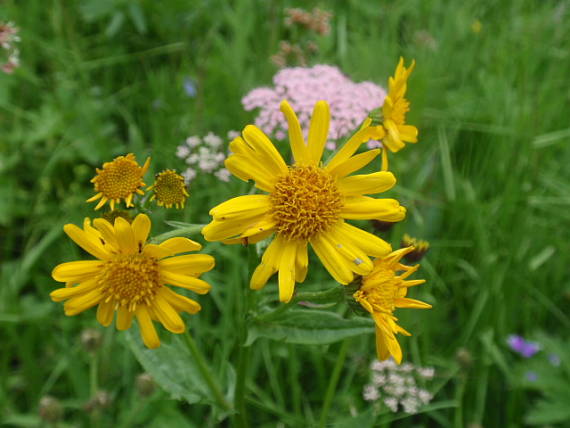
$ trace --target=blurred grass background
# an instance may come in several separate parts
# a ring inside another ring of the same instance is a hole
[[[0,423],[9,426],[39,426],[38,403],[45,394],[59,398],[65,407],[65,426],[216,426],[207,405],[186,405],[159,391],[142,398],[134,384],[142,369],[117,334],[105,329],[103,346],[95,355],[85,351],[78,339],[85,328],[97,326],[93,313],[66,319],[60,306],[49,301],[48,293],[56,286],[49,273],[57,263],[82,258],[79,250],[62,233],[62,225],[93,215],[92,206],[83,202],[93,193],[89,181],[96,167],[118,155],[134,151],[140,159],[152,155],[154,171],[184,165],[175,156],[176,146],[190,135],[239,129],[254,118],[241,107],[240,98],[255,87],[270,84],[276,68],[269,60],[285,33],[283,9],[291,6],[320,7],[334,13],[331,35],[322,39],[316,62],[337,65],[355,81],[370,80],[384,86],[400,55],[418,62],[407,89],[413,106],[408,120],[420,129],[420,143],[392,157],[391,166],[399,180],[397,194],[410,216],[391,233],[396,246],[403,231],[430,241],[432,248],[418,276],[429,281],[412,295],[434,304],[434,309],[417,314],[398,311],[403,325],[415,335],[401,340],[407,361],[436,367],[440,388],[435,399],[452,405],[399,420],[398,426],[520,426],[537,393],[516,388],[515,358],[505,345],[505,337],[512,332],[529,335],[545,332],[561,340],[568,340],[570,299],[570,167],[570,85],[570,1],[352,1],[310,2],[249,0],[169,1],[88,0],[78,1],[3,0],[0,4],[1,19],[13,21],[20,29],[21,67],[12,75],[0,74],[0,281]],[[316,422],[339,346],[301,347],[260,340],[252,353],[250,399],[256,426],[312,426]],[[216,286],[211,298],[199,298],[205,310],[188,322],[214,367],[221,367],[235,349],[232,277],[240,276],[242,249],[208,244],[205,251],[217,253],[218,269],[208,277]],[[350,416],[367,408],[361,393],[368,378],[367,364],[374,355],[373,337],[353,338],[329,420],[331,426],[354,426]],[[191,184],[191,198],[185,212],[168,211],[166,219],[206,223],[208,208],[248,188],[234,179],[229,187],[210,177],[200,177]],[[109,392],[109,405],[95,416],[84,408],[99,389]],[[196,83],[197,95],[190,98],[182,86],[188,77]],[[459,349],[469,352],[468,365],[455,358]],[[169,229],[165,224],[155,223],[154,234]],[[326,277],[314,271],[307,281]]]

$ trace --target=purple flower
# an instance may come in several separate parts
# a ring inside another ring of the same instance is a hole
[[[518,353],[525,358],[529,358],[533,356],[541,349],[539,344],[535,342],[527,341],[520,335],[510,335],[507,340],[509,347],[514,351]]]
[[[525,374],[526,379],[530,382],[535,382],[538,380],[538,376],[536,372],[532,371],[527,371]]]

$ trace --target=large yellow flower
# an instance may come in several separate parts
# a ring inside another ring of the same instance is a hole
[[[382,141],[383,145],[393,152],[397,152],[405,146],[404,142],[417,143],[417,139],[418,131],[416,127],[405,123],[405,116],[409,109],[409,101],[404,97],[407,89],[407,81],[415,66],[414,60],[409,68],[405,68],[403,59],[401,57],[393,77],[389,77],[389,90],[382,108],[383,124],[386,134]]]
[[[167,284],[188,289],[200,294],[208,293],[212,286],[197,277],[202,273],[211,270],[215,264],[213,256],[202,254],[175,255],[201,249],[201,245],[186,238],[180,237],[171,238],[158,245],[145,243],[152,225],[149,217],[140,213],[131,224],[121,216],[115,219],[114,225],[101,218],[95,219],[92,227],[90,219],[85,219],[83,229],[70,223],[64,226],[65,233],[82,248],[97,258],[97,260],[75,261],[61,264],[54,268],[52,275],[55,280],[66,283],[66,287],[55,290],[49,295],[56,302],[67,300],[64,305],[66,315],[74,316],[98,304],[97,319],[103,326],[110,326],[116,310],[117,314],[116,328],[122,331],[130,328],[133,316],[137,318],[144,344],[150,348],[156,348],[161,344],[152,320],[157,320],[171,333],[184,333],[185,325],[179,314],[183,311],[195,315],[202,307],[196,302],[171,290]]]
[[[321,158],[328,134],[330,118],[329,105],[321,100],[315,105],[308,136],[308,145],[304,140],[299,121],[288,103],[284,100],[280,106],[289,124],[289,136],[294,162],[292,166],[288,166],[266,135],[255,126],[249,125],[243,131],[243,136],[231,141],[230,150],[234,153],[224,162],[229,171],[242,180],[254,180],[256,188],[269,193],[236,197],[216,206],[210,212],[214,220],[202,230],[205,239],[211,241],[221,240],[227,243],[254,243],[276,234],[266,250],[250,281],[251,289],[261,289],[272,275],[278,272],[280,301],[287,302],[292,298],[295,283],[304,281],[308,267],[307,247],[309,243],[330,274],[341,284],[351,283],[354,274],[365,275],[372,270],[373,265],[369,256],[380,257],[391,251],[391,246],[379,238],[345,222],[346,219],[373,219],[396,222],[404,218],[405,210],[395,199],[376,199],[365,195],[383,192],[394,186],[396,179],[392,173],[384,171],[363,175],[348,176],[371,162],[379,153],[378,149],[354,155],[360,145],[369,138],[370,128],[360,129],[335,155],[326,165],[322,165]]]
[[[394,334],[401,333],[408,336],[412,335],[396,323],[398,319],[392,314],[396,308],[414,308],[423,309],[432,308],[429,304],[406,297],[408,288],[417,285],[423,284],[426,280],[405,280],[418,269],[419,265],[412,267],[399,263],[402,257],[414,250],[414,247],[406,247],[374,260],[374,267],[371,273],[363,277],[360,288],[352,295],[372,316],[376,325],[376,344],[378,360],[387,360],[391,355],[398,364],[402,361],[402,350]],[[395,274],[399,271],[405,272],[399,276]]]
[[[104,163],[102,169],[96,169],[97,174],[92,180],[96,193],[93,197],[89,198],[87,202],[99,201],[95,208],[97,210],[108,201],[113,211],[116,203],[120,203],[121,199],[124,199],[127,207],[133,206],[132,201],[135,194],[143,195],[144,191],[140,188],[145,185],[143,178],[149,167],[150,163],[150,156],[142,167],[137,163],[135,155],[131,153],[124,156],[120,156],[116,158],[111,162]]]

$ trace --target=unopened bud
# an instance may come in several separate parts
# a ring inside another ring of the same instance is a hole
[[[45,396],[40,399],[39,406],[39,414],[41,419],[46,422],[56,422],[62,418],[63,414],[63,408],[60,402],[55,398],[51,396]]]
[[[96,393],[94,397],[89,400],[84,406],[85,411],[92,412],[98,410],[102,410],[108,408],[112,403],[112,399],[109,393],[105,391],[101,390]]]
[[[456,355],[456,359],[460,366],[465,370],[469,369],[472,365],[473,363],[473,359],[471,353],[465,348],[462,347],[457,350]]]
[[[407,234],[404,234],[401,243],[401,248],[413,246],[414,250],[406,254],[404,257],[407,261],[413,263],[418,262],[422,259],[429,249],[429,241],[421,240],[414,238]]]
[[[156,388],[156,385],[152,377],[147,373],[143,373],[138,375],[136,379],[136,388],[140,396],[145,397],[151,396],[154,392]]]
[[[100,348],[102,341],[102,335],[100,330],[93,328],[89,328],[82,331],[81,336],[81,342],[83,346],[86,351],[91,353],[96,351]]]

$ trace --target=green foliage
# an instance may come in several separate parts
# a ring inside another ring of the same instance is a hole
[[[284,7],[327,7],[334,13],[331,36],[322,40],[316,61],[338,65],[355,80],[371,80],[384,85],[399,56],[416,59],[417,67],[409,82],[410,122],[420,129],[420,142],[391,157],[390,165],[399,180],[394,193],[408,209],[408,219],[384,236],[396,246],[404,231],[430,241],[431,248],[416,278],[427,278],[427,284],[411,291],[413,297],[435,305],[431,311],[398,311],[399,323],[415,335],[401,340],[406,360],[436,367],[438,386],[433,405],[417,416],[398,415],[397,426],[520,426],[525,423],[563,425],[567,420],[569,352],[558,351],[563,364],[556,369],[543,359],[537,366],[519,367],[503,342],[508,334],[548,331],[554,343],[568,343],[570,164],[568,137],[570,11],[565,2],[505,1],[355,1],[316,2],[243,0],[169,1],[90,0],[85,2],[3,0],[1,17],[15,22],[20,30],[21,67],[10,75],[0,73],[0,240],[0,425],[37,426],[40,397],[54,395],[64,404],[66,426],[216,426],[222,414],[216,408],[180,339],[161,331],[164,347],[152,352],[141,349],[136,331],[105,333],[102,348],[92,355],[79,345],[82,330],[96,325],[93,311],[69,319],[47,296],[56,286],[49,274],[56,264],[85,257],[62,233],[62,226],[95,214],[85,200],[93,194],[93,169],[117,155],[134,152],[139,159],[152,155],[152,172],[185,166],[175,156],[175,147],[189,135],[240,129],[254,117],[241,109],[240,98],[251,88],[269,84],[275,69],[269,60],[287,31],[282,22]],[[259,337],[251,344],[246,391],[252,426],[315,426],[341,346],[334,340],[351,337],[327,422],[332,426],[388,426],[392,419],[380,419],[361,398],[370,360],[374,357],[374,338],[369,320],[338,315],[323,308],[302,309],[296,305],[287,312],[262,324],[254,313],[250,321]],[[241,248],[206,243],[204,251],[216,255],[217,267],[207,278],[214,286],[211,296],[199,297],[202,313],[186,318],[224,393],[231,394],[239,339],[238,303],[247,283],[242,270],[247,256]],[[155,210],[154,236],[185,226],[190,237],[202,242],[194,226],[208,222],[208,208],[249,188],[236,180],[227,184],[199,176],[190,187],[191,198],[184,212]],[[161,387],[154,395],[138,397],[134,378],[144,370],[150,370]],[[331,279],[319,268],[314,268],[299,291],[325,288]],[[99,389],[111,393],[110,406],[93,412],[84,408]],[[252,303],[276,303],[276,284],[272,282],[252,297]],[[197,95],[191,99],[182,88],[186,76],[196,81]],[[520,382],[528,369],[539,374],[537,383]],[[469,354],[470,360],[453,358],[460,348]],[[479,34],[471,30],[474,20],[482,22]],[[173,373],[164,369],[170,360],[176,360]],[[320,343],[317,347],[286,343]]]

